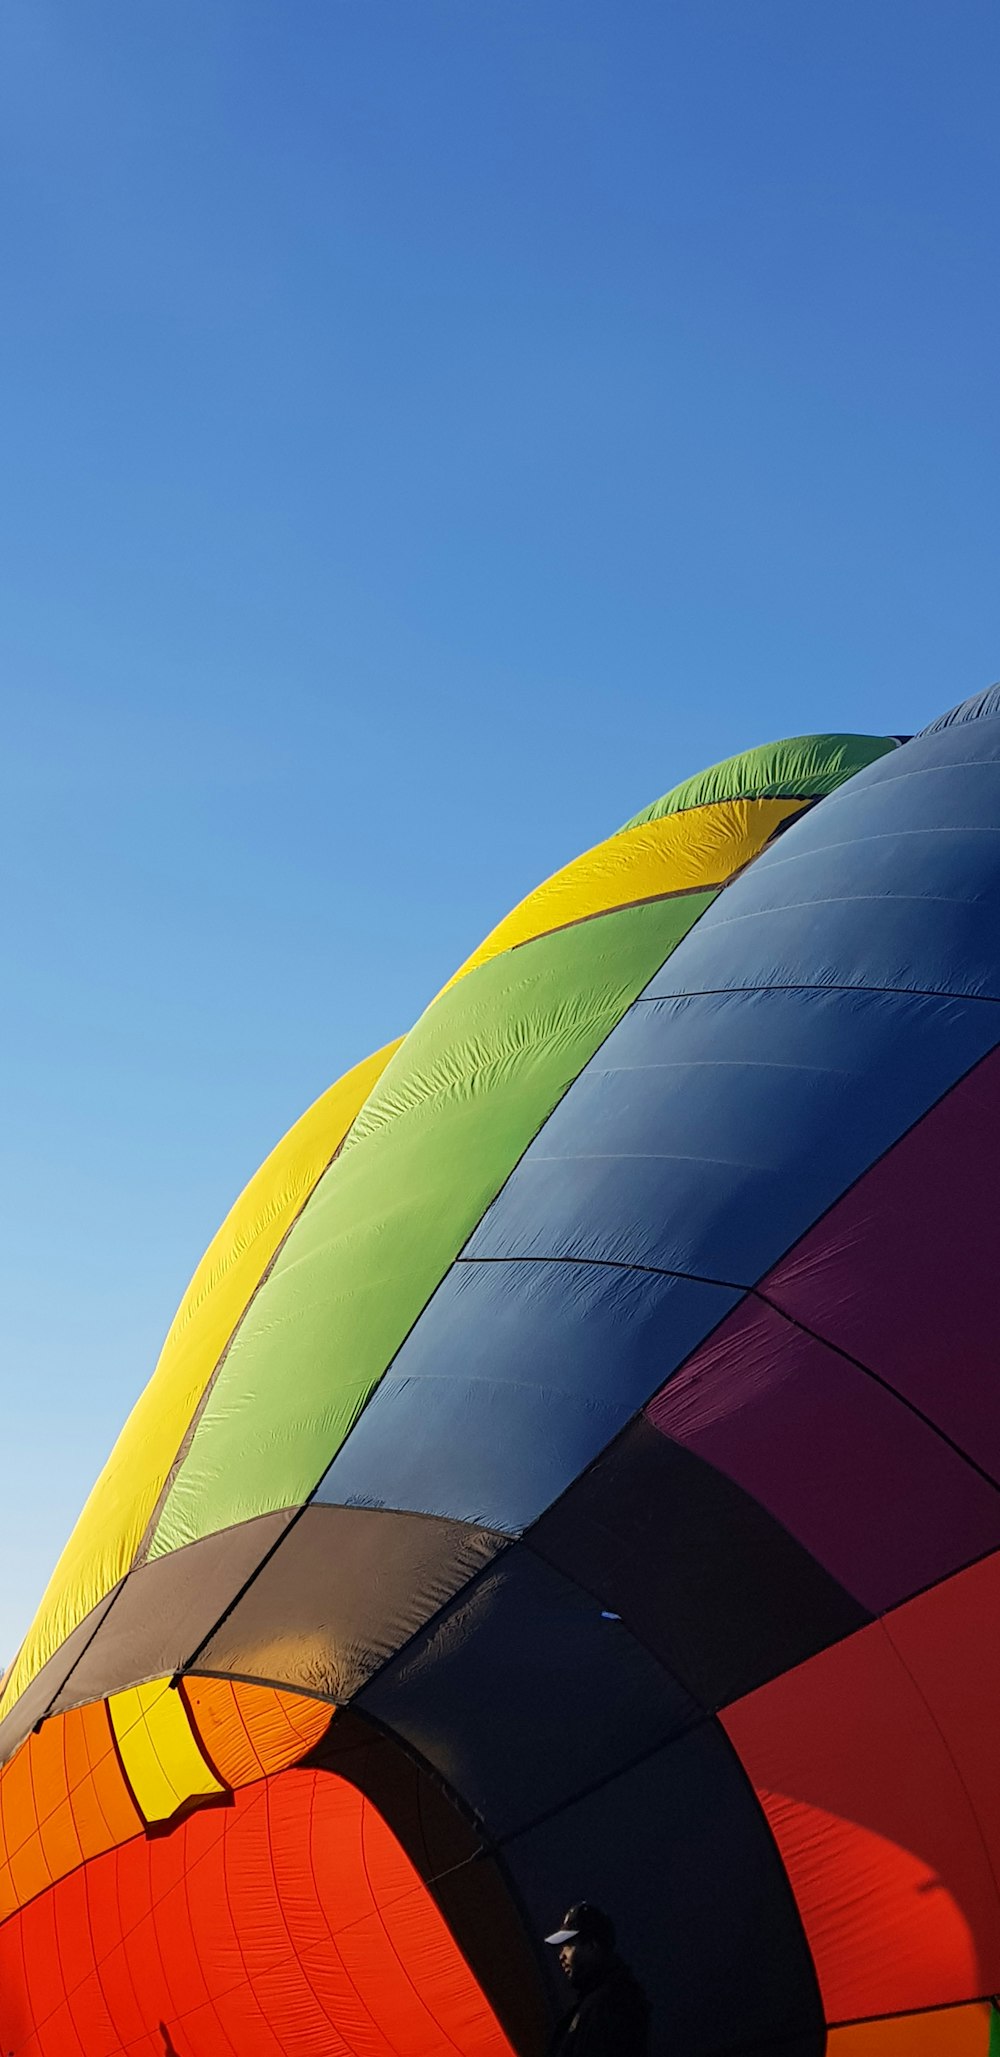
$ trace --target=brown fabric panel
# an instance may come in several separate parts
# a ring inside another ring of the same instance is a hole
[[[294,1517],[294,1509],[264,1516],[198,1541],[133,1570],[119,1588],[118,1597],[51,1708],[56,1713],[98,1699],[144,1679],[171,1675],[184,1667]]]
[[[539,1962],[541,1944],[528,1927],[510,1883],[497,1860],[443,1786],[393,1740],[348,1709],[337,1711],[327,1732],[304,1762],[335,1772],[365,1794],[388,1823],[436,1901],[450,1929],[520,2057],[542,2057],[551,2032],[552,2015]]]
[[[620,1617],[707,1709],[717,1709],[864,1625],[870,1616],[763,1507],[701,1458],[677,1445],[640,1417],[533,1527],[526,1540],[529,1549],[578,1583]]]
[[[99,1627],[121,1589],[120,1585],[107,1594],[65,1640],[19,1697],[0,1724],[0,1764],[6,1762],[16,1751],[35,1725],[46,1716],[73,1668]]]
[[[193,1670],[262,1679],[322,1695],[340,1703],[350,1699],[394,1653],[507,1544],[508,1538],[467,1525],[422,1515],[354,1507],[315,1505],[308,1507],[230,1615],[199,1654]]]

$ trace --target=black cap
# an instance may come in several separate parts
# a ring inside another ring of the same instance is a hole
[[[544,1939],[549,1945],[558,1946],[577,1937],[594,1942],[601,1948],[609,1952],[615,1948],[615,1929],[610,1917],[600,1908],[589,1903],[582,1902],[572,1905],[566,1912],[562,1927]]]

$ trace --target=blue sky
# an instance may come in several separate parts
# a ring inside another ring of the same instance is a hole
[[[236,1192],[289,1121],[342,1069],[405,1027],[457,962],[522,891],[689,772],[754,742],[820,727],[908,732],[1000,672],[997,9],[987,0],[324,0],[6,0],[0,24],[0,665],[3,682],[3,1161],[0,1661],[12,1654],[71,1521],[155,1355],[190,1271]]]

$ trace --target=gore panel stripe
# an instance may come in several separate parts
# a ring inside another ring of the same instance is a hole
[[[625,824],[626,830],[685,810],[736,799],[756,799],[794,796],[818,799],[830,794],[860,770],[897,747],[899,738],[844,734],[824,734],[787,739],[736,755],[677,785]]]
[[[233,1343],[166,1504],[149,1553],[153,1557],[251,1516],[307,1499],[444,1273],[534,1135],[636,994],[710,900],[696,893],[620,912],[561,931],[478,968],[429,1008],[388,1067],[343,1150],[288,1238]]]
[[[57,1564],[31,1630],[12,1669],[0,1706],[5,1712],[68,1636],[129,1570],[183,1439],[221,1356],[275,1254],[398,1044],[391,1043],[352,1069],[313,1104],[274,1149],[239,1197],[202,1259],[168,1333],[156,1369],[126,1423]]]

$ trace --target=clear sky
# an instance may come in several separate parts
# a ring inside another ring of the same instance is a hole
[[[1000,672],[998,14],[994,0],[3,0],[0,33],[0,657],[3,685],[3,1232],[0,1241],[0,1661],[12,1655],[58,1548],[158,1348],[191,1269],[238,1189],[283,1129],[343,1068],[405,1027],[464,954],[523,891],[686,774],[752,743],[820,727],[908,732]]]

